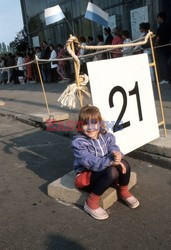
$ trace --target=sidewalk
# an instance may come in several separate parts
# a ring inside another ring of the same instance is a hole
[[[0,107],[0,116],[10,116],[16,119],[31,125],[38,125],[29,119],[29,114],[34,113],[47,113],[47,111],[41,86],[40,84],[27,84],[23,85],[0,85],[0,100],[5,102],[5,105]],[[131,156],[139,157],[146,157],[149,161],[151,157],[153,160],[160,161],[164,162],[165,167],[169,167],[171,162],[171,84],[165,84],[161,86],[161,92],[163,103],[167,132],[167,138],[164,137],[162,126],[160,132],[161,137],[156,140],[152,142],[147,144],[141,148],[132,153],[131,152]],[[67,82],[57,83],[45,84],[45,88],[47,96],[49,107],[50,112],[65,112],[69,114],[69,120],[77,120],[78,115],[80,107],[78,102],[75,110],[64,107],[61,107],[60,103],[57,102],[57,100],[61,94],[67,87]],[[157,111],[159,123],[161,120],[161,114],[157,90],[155,85],[153,85]],[[84,100],[84,104],[92,103],[92,100],[85,98]]]

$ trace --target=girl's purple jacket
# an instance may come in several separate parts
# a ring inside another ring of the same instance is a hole
[[[110,133],[106,133],[106,134],[99,133],[99,138],[97,139],[92,139],[87,136],[83,134],[79,134],[73,137],[72,145],[75,159],[74,162],[74,171],[77,173],[82,172],[85,168],[94,171],[98,172],[101,171],[112,164],[112,162],[114,159],[112,152],[113,151],[120,151],[119,147],[116,145],[116,141],[114,135]]]

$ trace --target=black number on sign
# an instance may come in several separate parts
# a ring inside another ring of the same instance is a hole
[[[119,130],[123,129],[130,126],[130,121],[125,122],[121,124],[121,121],[124,115],[125,111],[127,107],[127,96],[125,90],[120,86],[115,86],[111,91],[109,95],[109,104],[110,108],[114,107],[113,98],[113,97],[116,92],[120,92],[122,94],[123,98],[123,105],[121,111],[115,124],[113,128],[113,132],[115,132]],[[139,91],[138,87],[138,83],[136,80],[134,88],[130,91],[129,92],[129,96],[133,95],[135,94],[136,96],[138,109],[139,119],[141,122],[143,119],[141,105]]]
[[[129,90],[129,94],[130,96],[136,94],[137,103],[139,116],[139,120],[142,121],[143,120],[142,113],[141,105],[140,100],[139,91],[138,87],[138,83],[136,80],[135,85],[134,90],[133,88],[130,92]]]
[[[122,94],[123,98],[123,105],[121,111],[115,124],[113,128],[113,132],[115,132],[119,130],[127,127],[130,126],[130,121],[120,124],[121,121],[126,109],[127,105],[127,98],[125,90],[120,86],[115,86],[117,87],[114,87],[111,91],[109,95],[109,104],[110,108],[114,107],[113,98],[113,97],[116,92],[120,92]]]

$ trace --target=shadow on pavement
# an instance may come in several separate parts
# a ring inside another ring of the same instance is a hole
[[[16,137],[10,139],[8,143],[1,141],[4,145],[3,151],[7,154],[11,155],[12,154],[16,153],[18,157],[21,161],[25,163],[25,167],[32,171],[42,179],[47,181],[46,183],[39,187],[41,191],[47,194],[47,188],[48,184],[57,179],[61,177],[65,174],[72,170],[73,162],[73,157],[71,147],[71,141],[67,138],[55,135],[45,131],[34,129],[38,131],[28,132],[28,134]]]
[[[70,239],[66,239],[66,238],[60,235],[56,235],[52,234],[51,236],[50,234],[48,238],[46,242],[45,240],[45,245],[47,250],[61,250],[65,249],[70,250],[83,250],[87,249],[83,247],[76,242]]]

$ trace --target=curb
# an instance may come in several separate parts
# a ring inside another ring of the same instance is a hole
[[[8,113],[0,111],[0,116],[3,117],[11,118],[15,120],[17,120],[24,123],[32,126],[38,127],[41,125],[29,119],[29,116],[27,115],[16,114]]]
[[[155,164],[161,167],[166,168],[170,170],[171,168],[171,146],[167,145],[167,147],[165,146],[165,142],[162,142],[162,147],[159,142],[155,143],[156,142],[151,142],[132,152],[126,155],[133,158],[141,160],[150,162],[151,164]],[[63,130],[57,131],[52,131],[47,129],[47,127],[46,123],[42,123],[34,121],[31,120],[29,115],[25,115],[8,112],[10,113],[0,111],[0,116],[14,119],[26,124],[36,127],[40,127],[42,129],[60,136],[69,137],[67,138],[73,139],[71,138],[77,134],[76,130],[71,130],[71,128],[65,126]],[[166,138],[160,138],[155,141],[163,140],[162,141]],[[171,131],[169,136],[170,137],[171,135]],[[169,142],[171,145],[170,141]]]
[[[146,152],[144,151],[136,150],[132,152],[127,155],[127,156],[132,157],[132,158],[141,160],[146,161],[152,164],[154,164],[160,167],[171,170],[171,158],[163,157],[165,156],[158,155],[151,153]]]

